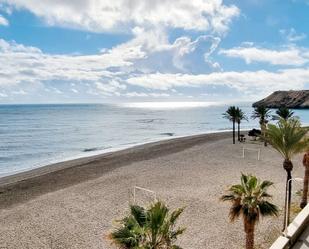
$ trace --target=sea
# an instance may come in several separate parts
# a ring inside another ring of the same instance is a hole
[[[139,102],[137,103],[105,104],[48,104],[26,105],[0,105],[0,177],[6,176],[29,170],[50,164],[67,160],[95,155],[102,153],[114,151],[146,143],[177,137],[206,133],[227,131],[231,130],[232,124],[227,120],[222,118],[222,114],[229,106],[224,103],[200,102]],[[295,110],[295,115],[299,117],[303,125],[309,125],[309,110]],[[250,119],[241,124],[242,129],[259,128],[258,121]],[[240,106],[249,118],[253,110],[250,103],[234,104]]]

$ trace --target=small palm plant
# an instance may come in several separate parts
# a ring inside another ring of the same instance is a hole
[[[285,121],[284,119],[280,119],[277,125],[269,124],[267,131],[267,139],[274,149],[280,153],[284,159],[283,163],[283,167],[287,174],[286,184],[285,207],[290,211],[291,196],[291,192],[292,188],[290,179],[292,178],[291,173],[293,169],[292,157],[295,155],[304,151],[308,148],[308,138],[306,138],[307,129],[301,128],[301,125],[298,119],[292,119]],[[285,214],[284,221],[286,218],[286,209],[284,213]],[[289,224],[289,217],[287,217],[287,220]],[[288,197],[286,196],[288,192]]]
[[[235,144],[235,124],[237,120],[238,111],[236,107],[234,106],[230,106],[226,112],[222,114],[224,118],[225,118],[232,122],[233,124],[233,144]]]
[[[305,167],[304,182],[302,197],[301,204],[300,202],[300,207],[303,208],[307,205],[308,194],[308,190],[309,174],[309,151],[308,151],[304,154],[303,159],[303,166]]]
[[[285,120],[287,120],[293,117],[294,114],[295,113],[286,107],[281,107],[276,111],[276,115],[272,118],[275,120],[280,120],[281,118]]]
[[[245,120],[248,121],[248,120],[244,112],[238,107],[236,109],[236,121],[238,125],[238,141],[240,141],[240,125],[241,121]]]
[[[119,248],[124,249],[181,249],[181,247],[175,245],[177,238],[186,230],[183,228],[176,228],[176,222],[183,211],[183,208],[177,209],[170,213],[170,212],[166,205],[163,202],[159,201],[150,206],[150,208],[146,209],[137,205],[130,206],[130,215],[119,221],[120,227],[111,233],[109,237]]]
[[[256,223],[258,222],[261,216],[278,216],[278,210],[277,206],[268,201],[271,197],[271,195],[267,193],[268,188],[274,184],[269,181],[260,181],[256,176],[250,175],[246,175],[242,174],[241,179],[241,183],[236,185],[230,186],[228,194],[221,197],[221,200],[225,201],[229,201],[232,203],[232,207],[230,209],[229,217],[232,222],[242,216],[244,223],[244,230],[246,234],[246,249],[254,249],[254,232]]]
[[[258,118],[259,119],[260,129],[261,127],[262,138],[264,138],[264,145],[267,146],[267,142],[265,138],[266,136],[266,126],[268,122],[268,120],[270,116],[270,109],[265,107],[266,106],[259,106],[255,108],[253,112],[252,117],[254,119]]]

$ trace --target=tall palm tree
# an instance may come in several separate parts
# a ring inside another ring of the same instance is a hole
[[[287,120],[293,117],[294,114],[295,113],[286,107],[281,107],[276,111],[276,115],[272,118],[275,120],[280,120],[281,118],[285,120]]]
[[[110,234],[110,238],[120,249],[135,249],[139,248],[148,249],[182,249],[175,244],[178,236],[184,232],[185,228],[175,228],[176,222],[183,211],[183,208],[177,209],[170,213],[170,211],[164,203],[158,201],[150,206],[150,208],[146,209],[140,206],[136,205],[131,206],[130,211],[130,215],[119,221],[120,225],[117,229]]]
[[[266,106],[257,106],[259,107],[255,107],[253,112],[252,117],[254,119],[258,118],[259,119],[259,123],[261,128],[262,137],[264,138],[264,146],[267,146],[267,142],[265,138],[266,134],[266,126],[268,122],[268,118],[270,117],[270,109],[265,107]]]
[[[238,141],[240,141],[240,125],[241,121],[245,120],[248,121],[248,120],[244,112],[238,107],[236,109],[236,120],[238,127]]]
[[[235,144],[235,124],[237,120],[237,116],[238,112],[236,107],[234,106],[230,106],[226,112],[222,114],[224,118],[225,118],[229,120],[233,123],[233,144]]]
[[[287,174],[286,184],[285,207],[285,212],[284,222],[287,218],[289,224],[289,217],[286,217],[286,212],[290,210],[291,197],[291,193],[292,187],[290,179],[292,178],[291,173],[293,169],[292,157],[297,154],[302,152],[307,149],[308,143],[308,138],[305,137],[308,130],[301,128],[299,120],[295,119],[291,119],[287,121],[281,119],[277,125],[269,124],[267,131],[267,140],[273,147],[276,150],[281,154],[284,159],[283,163],[283,167]],[[286,196],[289,192],[288,197]]]
[[[305,168],[304,181],[303,192],[302,199],[300,205],[301,208],[304,208],[307,204],[308,195],[308,191],[309,173],[309,151],[308,151],[304,154],[303,159],[303,165]]]
[[[241,216],[242,216],[244,223],[244,230],[246,234],[246,249],[254,249],[254,234],[255,226],[261,216],[278,216],[278,209],[275,205],[268,201],[271,197],[271,195],[267,193],[268,188],[274,184],[269,181],[260,181],[257,177],[250,175],[246,175],[242,174],[241,179],[241,183],[236,185],[230,186],[228,194],[221,197],[221,200],[225,201],[229,201],[232,203],[232,207],[230,208],[229,217],[232,222]]]

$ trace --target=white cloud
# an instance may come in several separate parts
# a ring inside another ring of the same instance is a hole
[[[309,0],[291,0],[292,2],[297,3],[304,3],[308,5],[309,5]]]
[[[30,94],[32,94],[49,91],[54,94],[62,94],[66,92],[74,92],[78,91],[76,86],[72,87],[72,83],[82,84],[85,89],[81,89],[86,92],[88,90],[94,92],[98,90],[100,94],[104,95],[104,93],[113,95],[112,91],[117,88],[125,89],[115,83],[116,78],[124,73],[120,71],[113,71],[112,67],[128,67],[132,65],[134,60],[140,57],[140,53],[126,53],[120,54],[108,52],[94,55],[53,55],[43,53],[40,49],[33,47],[29,47],[18,44],[14,42],[7,42],[0,39],[0,90],[5,90],[7,94],[16,95],[19,88]],[[89,83],[89,88],[85,86]]]
[[[8,96],[6,93],[0,92],[0,97],[3,98],[7,98]]]
[[[195,73],[208,68],[212,70],[220,68],[219,64],[212,61],[211,57],[213,53],[217,48],[221,40],[219,37],[211,35],[202,35],[193,40],[189,37],[179,37],[172,43],[170,43],[165,31],[159,28],[150,30],[145,30],[140,27],[135,27],[134,30],[135,37],[129,41],[113,48],[111,50],[105,51],[116,56],[120,56],[126,54],[135,54],[136,58],[131,66],[131,69],[140,71],[146,73],[154,72],[158,71],[163,72],[188,72]]]
[[[93,81],[100,80],[104,77],[109,77],[114,74],[106,69],[110,67],[130,66],[133,63],[129,60],[137,59],[140,55],[132,53],[123,54],[120,56],[116,54],[108,53],[93,55],[52,55],[43,53],[42,51],[34,47],[28,47],[12,42],[10,43],[0,39],[0,58],[1,72],[0,77],[1,79],[0,86],[7,85],[18,84],[24,82],[40,82],[46,80],[60,80],[85,81],[89,80]]]
[[[131,97],[135,98],[136,97],[153,97],[155,98],[168,97],[171,95],[167,93],[153,93],[137,92],[129,92],[122,95],[122,96],[131,98]]]
[[[9,21],[1,15],[0,16],[0,27],[1,25],[4,26],[8,26],[9,25]]]
[[[38,48],[25,46],[14,42],[9,42],[0,39],[0,90],[2,98],[19,94],[18,98],[24,94],[28,96],[46,93],[47,95],[76,96],[81,94],[100,97],[109,97],[113,96],[120,97],[162,98],[175,95],[178,88],[217,87],[211,93],[219,93],[224,96],[224,91],[236,92],[236,96],[248,97],[252,96],[256,98],[262,96],[279,89],[300,89],[309,83],[309,71],[308,67],[279,70],[273,72],[264,70],[237,72],[233,71],[227,72],[218,71],[214,72],[212,66],[209,73],[202,71],[192,74],[191,63],[197,63],[197,57],[205,63],[200,65],[205,68],[207,64],[212,63],[211,56],[220,42],[220,38],[212,36],[201,36],[193,40],[187,37],[181,37],[170,43],[164,33],[158,33],[154,30],[144,32],[143,28],[136,28],[134,38],[128,42],[94,55],[53,55],[44,53]],[[300,57],[304,59],[309,57],[309,50],[304,50]],[[304,64],[301,60],[289,57],[295,66],[295,61],[300,65]],[[280,58],[272,59],[265,54],[265,58],[272,63],[276,62]],[[298,50],[294,46],[285,51]],[[258,57],[250,57],[253,62]],[[285,56],[279,53],[282,61]]]
[[[300,41],[306,38],[308,36],[304,33],[302,33],[298,34],[294,28],[292,28],[288,30],[284,29],[282,29],[279,31],[282,36],[290,42],[295,42]]]
[[[0,88],[5,89],[10,89],[11,93],[17,88],[24,87],[28,92],[35,91],[42,89],[47,89],[56,94],[62,94],[67,91],[76,93],[85,91],[90,94],[110,96],[115,95],[120,96],[125,89],[125,85],[121,83],[131,75],[156,72],[185,72],[199,69],[194,63],[198,63],[201,69],[209,68],[214,69],[216,63],[211,61],[210,57],[217,47],[220,41],[220,38],[208,35],[198,37],[197,39],[192,41],[189,37],[182,37],[178,38],[172,43],[169,42],[164,32],[160,32],[156,30],[145,31],[140,28],[135,28],[136,35],[132,40],[108,50],[102,50],[102,53],[91,55],[54,55],[44,53],[38,48],[7,41],[0,39],[0,65],[1,69],[0,78]],[[86,86],[88,83],[89,88],[82,91],[77,87],[77,83]],[[154,94],[149,96],[156,97]],[[200,57],[200,61],[196,60]],[[194,60],[190,57],[193,56]]]
[[[190,87],[213,86],[220,86],[231,89],[234,89],[240,93],[245,91],[247,94],[251,94],[254,96],[262,96],[276,90],[303,89],[305,84],[309,84],[309,68],[304,68],[302,69],[291,69],[279,70],[275,72],[271,72],[263,70],[258,71],[230,72],[216,72],[208,74],[201,74],[197,75],[187,74],[161,74],[159,73],[132,77],[127,80],[127,83],[149,89],[164,90],[180,87]]]
[[[119,90],[124,90],[126,89],[126,85],[121,84],[117,81],[115,80],[111,80],[111,81],[103,83],[101,82],[95,82],[95,85],[98,92],[104,95],[108,96],[112,96],[114,95],[119,96],[120,94]]]
[[[126,95],[124,96],[129,97],[148,97],[148,94],[147,94],[143,92],[129,92],[124,94]]]
[[[116,0],[112,1],[106,0],[56,0],[0,0],[0,7],[11,13],[17,10],[27,10],[43,20],[47,25],[73,28],[98,32],[123,32],[133,34],[133,39],[109,49],[103,48],[98,54],[90,55],[61,55],[44,53],[38,48],[6,41],[0,39],[0,89],[12,95],[16,89],[23,89],[29,94],[36,91],[59,95],[83,94],[102,96],[121,96],[130,97],[130,93],[137,96],[145,94],[136,89],[126,89],[125,80],[133,75],[151,74],[156,72],[167,73],[197,73],[221,70],[219,63],[213,60],[212,56],[221,41],[221,37],[228,30],[230,22],[239,15],[240,10],[236,6],[224,4],[222,0],[155,0],[151,1],[137,0]],[[206,32],[209,34],[200,36],[194,39],[184,36],[173,41],[169,41],[168,31],[173,28]],[[170,93],[147,93],[147,97],[167,97]],[[90,35],[84,39],[91,39]]]
[[[223,49],[219,51],[219,54],[225,55],[229,57],[238,58],[244,59],[248,65],[253,62],[264,62],[269,63],[273,65],[280,65],[299,66],[303,65],[309,62],[308,49],[303,49],[296,47],[291,47],[279,50],[273,50],[264,48],[252,47],[236,47],[229,49]]]
[[[25,90],[20,89],[18,90],[10,92],[15,95],[27,95],[27,92],[23,91]]]
[[[141,26],[145,27],[154,26],[159,26],[192,30],[199,30],[201,31],[210,30],[221,33],[226,31],[230,22],[234,17],[239,15],[239,9],[233,5],[226,6],[222,0],[196,0],[192,1],[182,0],[154,0],[150,1],[140,0],[134,0],[130,1],[126,0],[74,0],[64,0],[60,1],[50,0],[0,0],[0,2],[16,9],[25,9],[42,18],[50,25],[55,25],[66,26],[89,30],[97,32],[104,31],[126,30],[132,26]]]

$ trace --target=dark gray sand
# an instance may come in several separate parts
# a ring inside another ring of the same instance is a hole
[[[188,229],[178,242],[181,246],[188,249],[243,249],[244,235],[242,222],[230,223],[228,219],[229,204],[220,202],[219,199],[229,185],[238,183],[241,172],[255,174],[259,177],[274,181],[275,187],[269,190],[274,196],[274,202],[282,208],[284,200],[284,184],[286,175],[282,167],[282,158],[270,147],[263,147],[260,143],[231,144],[230,133],[218,133],[173,139],[140,146],[117,152],[55,164],[17,175],[0,179],[0,248],[31,248],[60,248],[67,249],[114,248],[105,237],[113,227],[115,219],[120,218],[128,211],[129,191],[135,185],[154,190],[160,199],[164,200],[171,208],[186,206],[185,211],[179,222]],[[282,224],[282,215],[278,218],[261,219],[256,231],[256,240],[257,248],[268,248],[275,239]],[[303,168],[300,155],[294,159],[293,177],[303,177]],[[256,160],[257,153],[253,151],[247,153],[245,159],[242,158],[242,145],[252,148],[261,148],[261,161]],[[301,187],[295,185],[292,198],[297,202],[299,198],[294,192]]]

